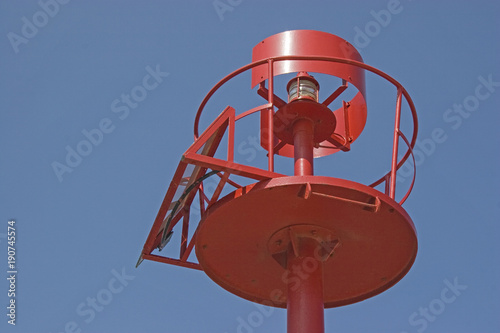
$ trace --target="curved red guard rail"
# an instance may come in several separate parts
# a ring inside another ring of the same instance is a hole
[[[382,71],[365,63],[348,59],[334,57],[314,56],[281,56],[279,57],[273,57],[253,62],[242,67],[232,72],[219,81],[206,95],[199,107],[195,118],[194,127],[194,138],[197,139],[199,135],[199,123],[203,110],[210,99],[221,86],[236,76],[252,68],[265,64],[269,66],[269,73],[272,74],[272,70],[273,64],[280,61],[295,60],[305,60],[329,62],[336,62],[359,67],[375,74],[385,79],[394,85],[398,90],[398,97],[403,95],[412,113],[413,127],[413,133],[410,143],[407,139],[399,130],[399,126],[395,126],[395,136],[401,136],[407,145],[408,149],[401,159],[396,164],[395,171],[399,170],[411,155],[414,161],[413,151],[416,141],[418,130],[418,120],[415,106],[409,94],[403,86],[396,80]],[[273,76],[270,75],[269,86],[268,103],[257,107],[247,111],[243,114],[237,116],[237,120],[259,111],[267,109],[272,109],[274,106],[273,88],[272,81]],[[367,186],[374,187],[386,181],[388,176],[395,172],[393,167],[391,170],[385,174],[380,179]],[[412,189],[415,178],[416,171],[415,169],[412,183],[409,190],[400,202],[401,205],[408,197]],[[397,140],[393,141],[393,158],[398,151]],[[270,172],[273,169],[272,154],[268,154],[270,159],[269,164]],[[395,187],[391,194],[391,198],[395,199]],[[398,116],[398,109],[395,115]]]

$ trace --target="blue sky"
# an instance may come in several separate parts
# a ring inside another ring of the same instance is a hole
[[[270,35],[292,29],[315,29],[335,34],[356,45],[365,62],[390,74],[404,85],[414,100],[419,116],[417,183],[405,206],[417,227],[420,251],[410,272],[397,285],[380,295],[359,303],[325,311],[326,332],[499,332],[499,236],[500,231],[499,122],[500,89],[498,1],[426,1],[422,0],[342,1],[89,1],[0,1],[0,134],[0,252],[2,275],[7,277],[7,228],[9,219],[15,219],[17,236],[16,325],[7,324],[8,280],[0,281],[0,332],[285,332],[286,312],[280,309],[263,309],[222,289],[201,272],[147,261],[137,269],[133,268],[182,153],[192,143],[192,125],[198,105],[211,87],[226,74],[250,62],[253,46]],[[375,76],[367,76],[368,120],[365,132],[350,153],[322,159],[317,165],[317,174],[368,181],[387,171],[390,162],[385,152],[391,136],[378,134],[391,128],[395,94]],[[250,89],[250,78],[245,76],[227,95],[217,96],[202,123],[206,126],[228,103],[242,111],[259,101]],[[139,101],[126,103],[121,96],[134,90],[147,92]],[[257,127],[249,126],[243,130],[243,140],[259,135]],[[83,150],[87,156],[66,161],[69,150]],[[250,156],[241,148],[235,159],[243,162]],[[65,172],[54,172],[54,163],[66,164]],[[95,131],[94,144],[83,144]],[[374,137],[389,141],[374,145]],[[380,12],[394,12],[384,20]],[[282,159],[284,169],[291,160]]]

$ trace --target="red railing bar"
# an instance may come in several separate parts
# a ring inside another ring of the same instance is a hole
[[[206,197],[203,191],[203,182],[201,182],[199,187],[198,192],[200,208],[200,215],[203,216],[205,212],[205,202],[204,197]]]
[[[234,159],[234,146],[235,126],[235,114],[233,113],[229,115],[228,134],[228,161],[233,163]]]
[[[258,168],[229,162],[208,156],[191,153],[184,154],[184,160],[185,162],[197,165],[215,170],[219,170],[233,174],[257,180],[266,180],[270,178],[275,178],[285,176],[278,173],[272,172]]]
[[[168,189],[154,222],[150,233],[146,241],[143,251],[143,253],[151,253],[154,248],[154,244],[164,220],[167,213],[169,209],[169,206],[172,201],[176,191],[173,189],[178,187],[178,183],[172,181]],[[188,164],[181,162],[178,167],[174,175],[173,180],[178,179],[180,183],[180,180]]]
[[[384,177],[385,179],[385,192],[383,192],[387,195],[389,195],[389,191],[390,179],[390,175],[389,173]]]
[[[273,60],[269,58],[268,63],[268,102],[272,105],[268,110],[268,169],[270,172],[274,172],[274,118],[273,120],[274,112],[274,95],[273,64]]]
[[[180,258],[181,261],[186,262],[194,247],[197,234],[197,230],[196,229],[188,245],[186,250]]]
[[[216,188],[208,205],[209,206],[210,206],[215,203],[218,199],[223,189],[226,184],[228,178],[230,174],[226,172],[224,172]]]
[[[238,120],[256,112],[261,111],[268,108],[272,107],[272,105],[271,103],[267,103],[256,107],[246,111],[236,116],[235,120],[238,121]]]
[[[143,254],[142,259],[150,260],[159,262],[164,263],[170,264],[187,268],[197,269],[198,270],[202,270],[203,272],[202,266],[197,263],[189,262],[160,256],[152,254]]]
[[[409,150],[410,150],[413,162],[413,175],[412,182],[406,194],[399,203],[401,205],[404,203],[409,196],[413,188],[415,182],[416,176],[416,170],[415,157],[412,149],[409,142],[404,134],[400,131],[399,130],[399,134],[409,148]]]
[[[342,58],[318,56],[279,56],[260,60],[246,65],[234,71],[226,76],[213,87],[205,97],[199,107],[195,118],[194,129],[195,138],[198,138],[198,128],[201,114],[208,101],[219,88],[225,83],[234,77],[254,67],[268,63],[271,61],[275,62],[279,61],[296,60],[309,60],[331,62],[346,64],[362,68],[375,74],[385,79],[400,89],[408,104],[412,113],[413,127],[413,133],[410,144],[410,147],[414,147],[416,143],[416,139],[418,130],[418,120],[414,103],[405,88],[396,80],[387,74],[377,69],[362,62]],[[408,150],[397,164],[397,170],[401,167],[410,156],[410,150]],[[368,186],[374,187],[382,183],[385,179],[386,175],[391,173],[389,172],[382,176],[382,177]],[[258,111],[259,110],[255,110],[251,113]]]
[[[396,180],[397,166],[399,139],[399,133],[401,114],[401,109],[402,93],[400,88],[398,88],[397,93],[396,111],[393,138],[393,147],[392,152],[391,171],[390,182],[389,197],[395,199]]]
[[[189,228],[189,223],[190,211],[189,207],[185,207],[182,209],[183,217],[183,221],[181,237],[180,253],[180,257],[182,257],[186,251],[187,243]]]
[[[267,100],[268,100],[268,94],[269,94],[268,90],[265,86],[264,81],[259,84],[259,87],[257,91],[258,95],[262,97]],[[273,94],[274,100],[273,98],[273,103],[278,109],[286,105],[287,103],[280,98],[275,94]]]
[[[347,81],[343,80],[342,85],[337,88],[333,93],[322,102],[323,105],[327,106],[333,102],[340,94],[347,89]]]
[[[226,181],[227,183],[236,188],[242,188],[243,186],[235,182],[228,178]],[[222,176],[220,172],[216,175],[219,176],[221,178],[223,177],[223,173]]]

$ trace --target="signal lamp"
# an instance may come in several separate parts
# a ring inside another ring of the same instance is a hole
[[[298,100],[306,99],[311,100],[318,102],[318,98],[319,84],[315,79],[306,72],[299,72],[296,77],[291,80],[287,85],[288,97],[288,103]]]

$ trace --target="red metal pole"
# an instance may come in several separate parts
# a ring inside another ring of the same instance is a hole
[[[274,117],[273,119],[274,113],[274,93],[273,60],[269,58],[268,63],[268,101],[271,105],[268,111],[268,166],[268,170],[272,172],[274,171]]]
[[[287,263],[288,275],[287,312],[287,329],[288,333],[324,333],[324,311],[323,288],[323,263],[316,256],[318,244],[315,240],[308,238],[301,238],[299,242],[289,250]],[[294,151],[295,163],[294,167],[295,175],[313,175],[313,141],[314,129],[312,121],[305,119],[300,119],[295,123],[293,128],[294,138]]]
[[[287,333],[324,333],[324,311],[323,288],[323,271],[322,262],[315,257],[319,244],[312,239],[302,238],[299,253],[296,254],[291,250],[288,259],[289,280],[287,298]]]
[[[307,119],[298,119],[293,126],[294,142],[294,175],[314,175],[313,166],[313,151],[314,145],[313,141],[314,129],[312,121]]]

